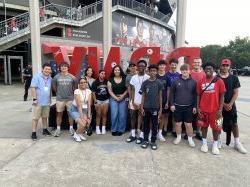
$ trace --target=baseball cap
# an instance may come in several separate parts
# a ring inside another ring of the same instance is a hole
[[[221,64],[222,65],[229,65],[230,66],[231,65],[231,61],[228,59],[222,59]]]

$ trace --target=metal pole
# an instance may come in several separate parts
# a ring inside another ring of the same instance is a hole
[[[6,18],[7,20],[6,6],[6,0],[4,0],[3,5],[4,5],[4,9],[5,23],[5,33],[7,36],[7,25],[8,27],[7,23]]]
[[[71,8],[70,13],[71,19],[72,21],[72,0],[71,1]]]
[[[32,60],[32,67],[33,75],[39,72],[41,72],[42,61],[41,60],[41,51],[40,32],[40,25],[39,8],[39,4],[38,0],[29,0],[30,26],[31,38],[31,42]]]
[[[177,9],[177,25],[176,36],[177,34],[176,41],[176,47],[184,47],[185,45],[185,35],[186,19],[186,14],[187,0],[178,0]]]

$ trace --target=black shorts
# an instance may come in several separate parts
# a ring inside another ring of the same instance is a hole
[[[228,132],[229,130],[231,131],[234,125],[237,124],[237,114],[236,110],[234,111],[224,111],[222,112],[223,120],[223,130],[224,132]]]
[[[193,107],[191,106],[181,106],[175,105],[174,118],[176,122],[181,122],[192,123],[193,117]]]

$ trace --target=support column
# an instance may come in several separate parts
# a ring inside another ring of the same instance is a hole
[[[186,14],[187,0],[178,0],[177,3],[177,20],[176,37],[176,48],[183,47],[185,47],[185,38],[186,20]],[[179,62],[177,68],[179,72],[179,70],[181,65],[184,64],[184,58],[182,57],[179,59],[178,60]]]
[[[41,51],[40,32],[40,20],[39,11],[40,13],[39,6],[39,0],[29,0],[30,25],[31,37],[31,42],[32,60],[32,67],[33,75],[39,72],[41,72],[42,61],[41,60]]]
[[[103,0],[103,61],[104,66],[108,55],[108,53],[112,45],[112,1],[110,0]]]

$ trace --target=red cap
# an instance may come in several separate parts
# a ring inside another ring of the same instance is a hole
[[[221,64],[222,65],[229,65],[230,66],[231,65],[231,61],[228,59],[222,59]]]

